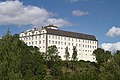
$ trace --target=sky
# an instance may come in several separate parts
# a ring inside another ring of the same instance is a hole
[[[100,47],[106,50],[109,50],[113,52],[117,50],[120,50],[120,4],[120,0],[0,0],[0,37],[1,37],[5,34],[8,29],[10,30],[12,34],[20,34],[20,32],[22,32],[28,29],[37,28],[51,24],[58,26],[60,30],[65,30],[69,31],[82,33],[94,35],[98,38],[98,42],[99,46]]]

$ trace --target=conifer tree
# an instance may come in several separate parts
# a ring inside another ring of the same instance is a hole
[[[65,55],[64,56],[67,62],[70,58],[70,55],[68,49],[68,47],[66,47],[65,50]]]
[[[77,59],[77,50],[75,46],[73,46],[73,50],[72,59],[73,61],[77,61],[78,57]]]

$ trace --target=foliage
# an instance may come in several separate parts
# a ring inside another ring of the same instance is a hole
[[[55,45],[51,46],[48,47],[47,53],[45,53],[39,52],[39,49],[37,47],[27,46],[24,42],[19,40],[19,35],[11,35],[9,31],[0,39],[0,80],[120,80],[120,51],[118,51],[114,54],[112,56],[111,52],[107,51],[102,50],[104,49],[99,48],[93,52],[93,56],[94,54],[96,57],[96,62],[82,61],[77,61],[77,51],[75,47],[73,49],[72,61],[69,60],[69,52],[67,48],[66,47],[65,54],[66,61],[62,61],[57,48]],[[63,66],[66,65],[67,60],[67,66]],[[67,72],[66,70],[67,68]]]

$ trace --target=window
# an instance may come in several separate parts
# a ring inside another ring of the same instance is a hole
[[[59,46],[60,45],[60,41],[58,41]]]
[[[52,44],[54,44],[54,41],[52,41]]]
[[[91,49],[91,44],[90,47]]]
[[[39,39],[41,39],[41,35],[40,34]]]
[[[49,41],[49,45],[51,43],[50,39]]]
[[[66,37],[63,39],[66,40]]]
[[[41,41],[39,41],[39,44],[41,44]]]
[[[66,41],[64,44],[66,45]]]
[[[45,38],[45,35],[43,33],[43,38]]]
[[[61,42],[61,45],[63,45],[63,42]]]
[[[70,47],[70,42],[69,45]]]
[[[45,43],[44,39],[43,41],[43,45]]]
[[[68,40],[70,41],[70,37]]]
[[[30,41],[30,36],[29,39]]]
[[[37,40],[37,35],[36,38]]]
[[[54,35],[52,37],[54,40]]]
[[[96,46],[95,47],[96,49]]]
[[[37,40],[35,43],[37,44]]]
[[[72,47],[74,45],[72,42]]]
[[[57,36],[54,37],[57,39]]]
[[[81,46],[79,43],[79,48]]]
[[[60,39],[60,36],[58,36],[58,39]]]
[[[55,44],[57,44],[57,41],[55,41]]]
[[[73,42],[73,37],[72,40]]]

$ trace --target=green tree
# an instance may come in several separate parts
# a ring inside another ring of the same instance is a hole
[[[103,49],[99,48],[93,52],[93,55],[97,56],[96,57],[97,63],[100,64],[104,62],[106,62],[111,58],[112,58],[111,52],[109,51],[104,51]]]
[[[57,54],[59,53],[57,48],[54,44],[53,46],[49,46],[48,48],[47,55],[47,61],[48,59],[47,65],[50,70],[50,74],[56,78],[58,78],[62,73],[62,69],[61,71],[62,67],[61,68],[62,64],[60,56]]]
[[[39,51],[37,47],[31,47],[33,46],[26,48],[27,52],[22,55],[21,67],[21,71],[25,80],[33,79],[34,80],[43,80],[46,75],[47,70],[46,69],[45,59],[44,58],[42,53],[40,52]]]
[[[117,52],[113,55],[114,59],[119,66],[120,66],[120,51],[118,50],[119,51],[115,51]]]
[[[50,46],[49,45],[47,52],[47,60],[52,61],[56,61],[60,59],[60,56],[57,54],[59,53],[57,47],[54,45]]]
[[[3,37],[0,41],[0,80],[30,80],[28,79],[37,80],[43,80],[46,75],[46,69],[45,60],[42,53],[37,50],[39,49],[35,47],[33,48],[34,47],[29,47],[23,42],[19,40],[19,35],[15,34],[17,35],[11,35],[9,31],[3,36]]]
[[[69,55],[68,47],[66,47],[65,50],[65,55],[64,56],[66,60],[65,62],[67,69],[68,67],[69,62],[68,64],[68,62],[70,58],[70,53]]]
[[[77,61],[78,57],[77,59],[77,50],[75,46],[73,46],[73,50],[72,59],[73,61]]]
[[[20,49],[23,49],[18,46],[25,45],[24,43],[20,41],[17,35],[12,36],[9,31],[2,37],[2,39],[0,41],[0,80],[17,80],[15,79],[20,80],[24,79],[23,78],[21,73],[19,69],[20,67],[21,56],[22,50]]]
[[[70,58],[70,55],[68,49],[68,47],[66,47],[65,50],[65,55],[64,56],[67,62]]]
[[[99,77],[100,80],[119,80],[120,78],[120,66],[116,63],[114,59],[113,58],[107,62],[103,62],[100,66],[100,70]]]

